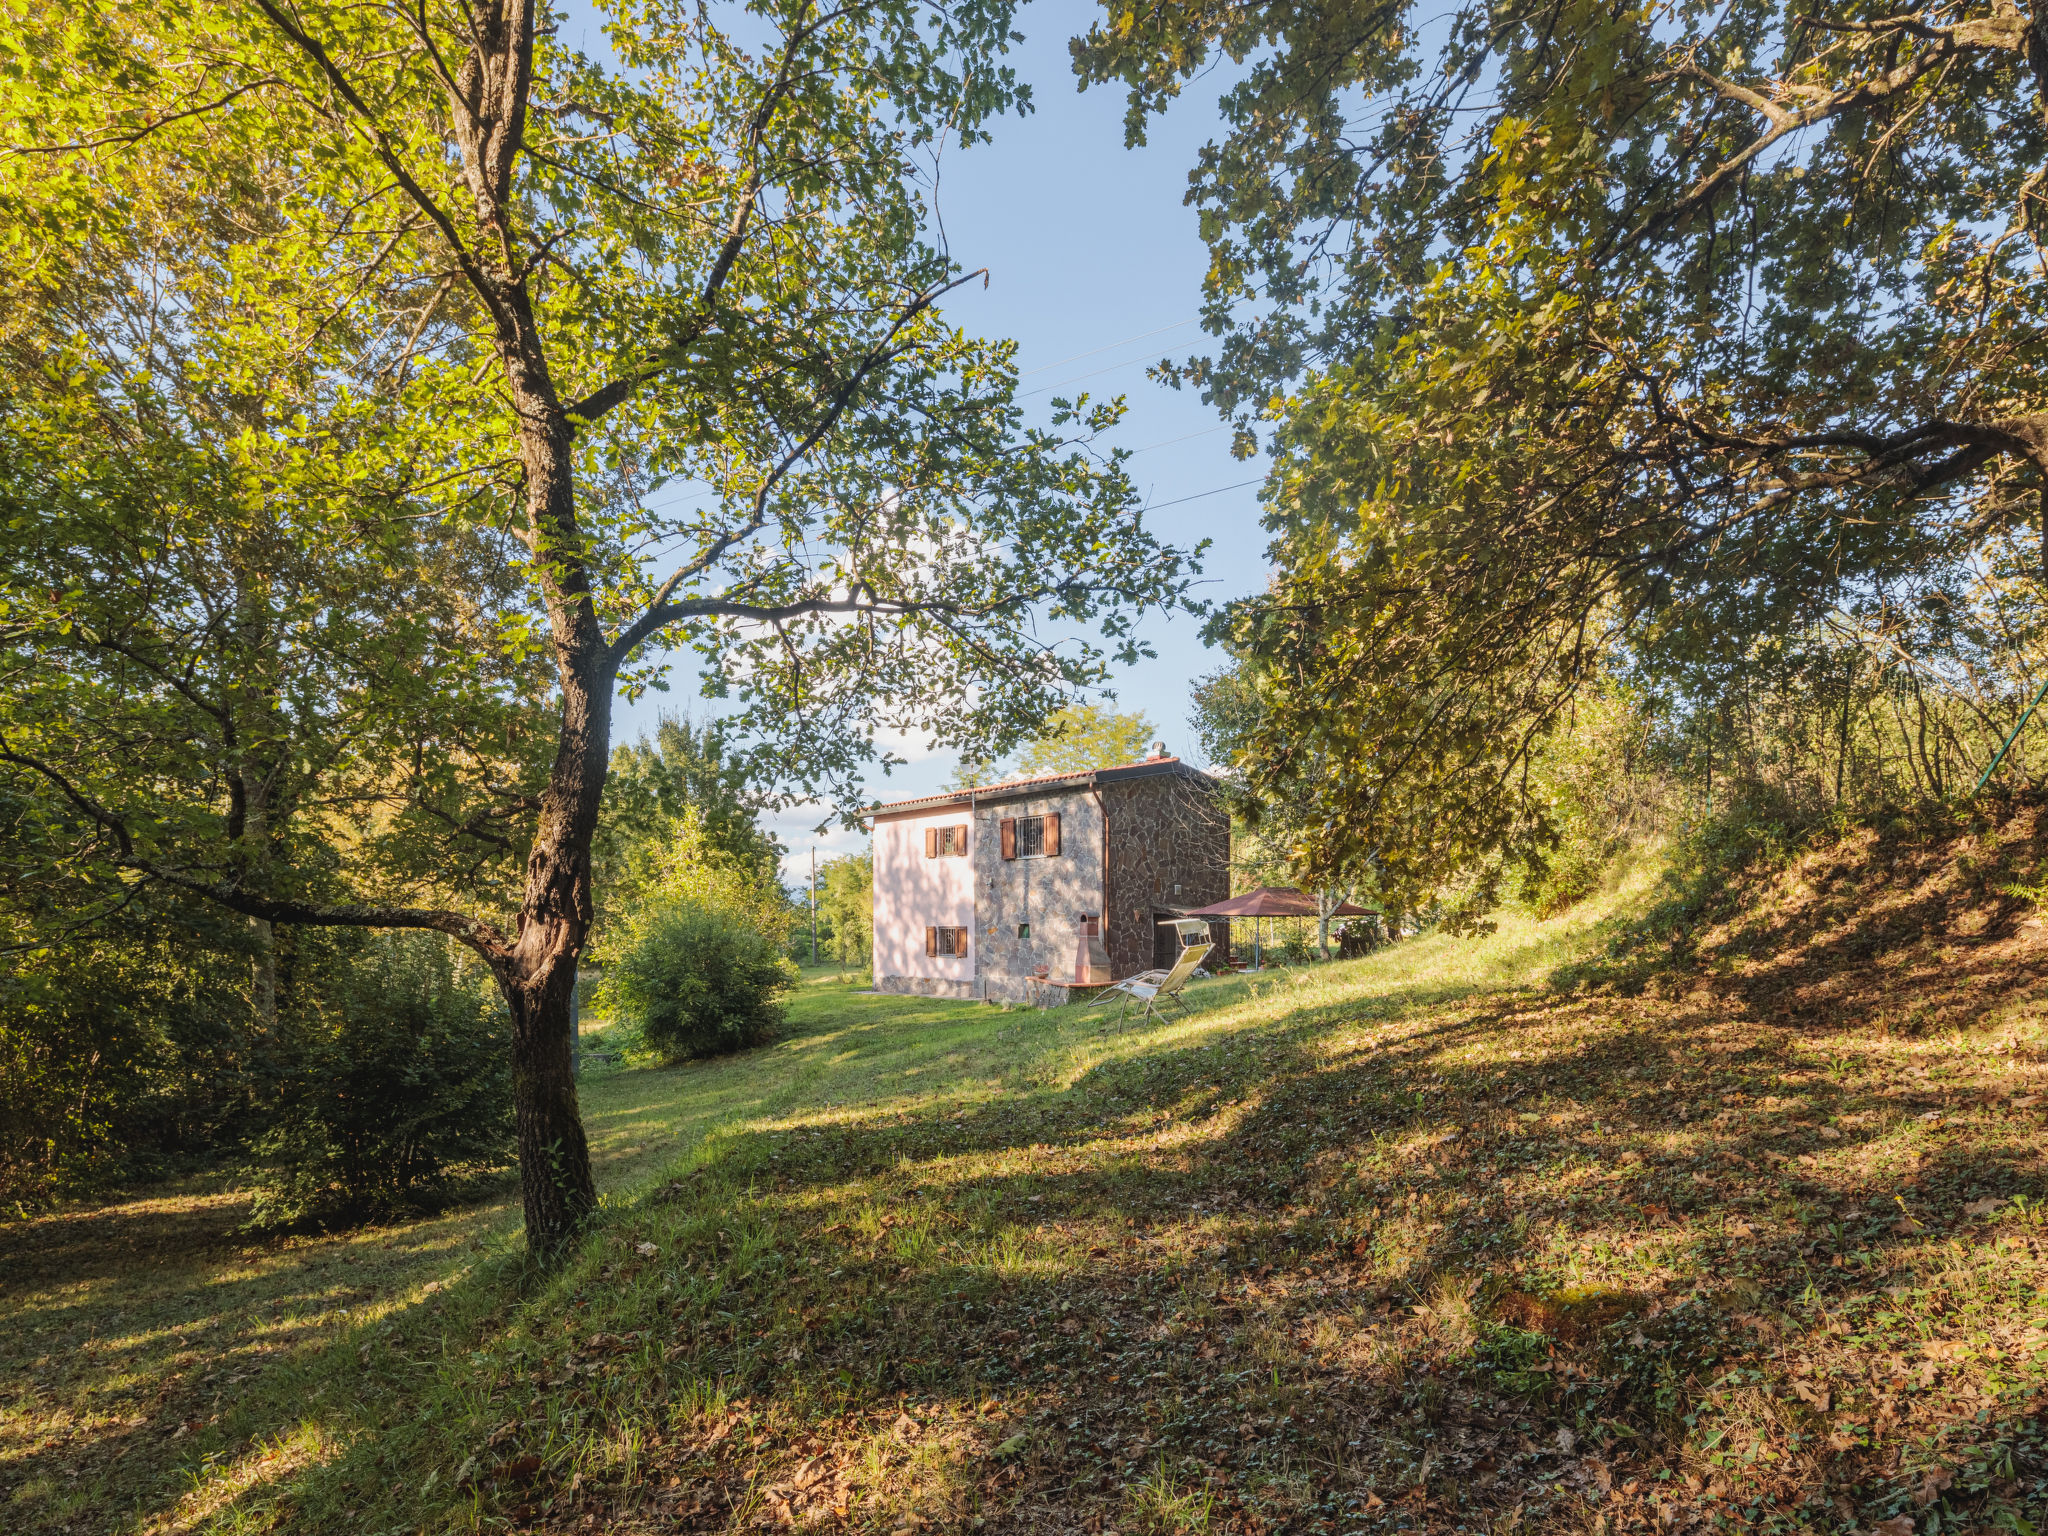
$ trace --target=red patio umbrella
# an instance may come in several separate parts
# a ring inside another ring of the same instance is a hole
[[[1295,888],[1261,887],[1255,891],[1185,913],[1188,918],[1229,918],[1316,917],[1320,915],[1315,898]],[[1350,917],[1371,915],[1369,910],[1347,902],[1338,904],[1329,914],[1333,917]],[[1255,965],[1259,960],[1260,941],[1255,928]]]
[[[1295,888],[1261,887],[1255,891],[1184,913],[1188,917],[1211,918],[1303,916],[1310,917],[1320,916],[1315,898]],[[1371,915],[1369,910],[1347,902],[1339,904],[1330,914],[1333,918]]]

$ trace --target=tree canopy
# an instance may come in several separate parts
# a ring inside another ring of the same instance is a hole
[[[1211,251],[1205,312],[1215,354],[1166,367],[1236,420],[1244,446],[1270,432],[1277,460],[1265,493],[1278,579],[1217,628],[1251,667],[1262,719],[1245,762],[1252,779],[1313,793],[1324,810],[1302,851],[1320,869],[1373,854],[1418,888],[1500,850],[1536,852],[1551,831],[1527,773],[1532,753],[1579,694],[1608,667],[1702,687],[1751,667],[1757,649],[1831,621],[1857,628],[1881,649],[1934,640],[1965,587],[1991,568],[2040,578],[2048,429],[2040,366],[2048,30],[2008,0],[1900,9],[1879,4],[1603,6],[1575,3],[1260,6],[1203,0],[1139,7],[1114,0],[1074,54],[1083,78],[1128,86],[1132,138],[1218,55],[1240,66],[1223,99],[1228,132],[1202,152],[1189,184]],[[2016,718],[2018,687],[1995,706]]]
[[[1143,712],[1122,713],[1094,702],[1081,702],[1055,711],[1047,717],[1041,730],[1018,755],[1017,771],[1025,775],[1073,771],[1116,766],[1137,761],[1149,754],[1155,728]]]
[[[420,927],[449,933],[485,958],[510,1006],[528,1233],[554,1248],[594,1200],[568,1065],[569,988],[592,915],[591,844],[609,763],[612,696],[656,684],[666,646],[688,647],[734,728],[775,740],[786,788],[846,802],[883,726],[1001,752],[1137,642],[1138,615],[1183,600],[1189,565],[1145,529],[1117,457],[1089,446],[1117,410],[1075,399],[1035,428],[1017,403],[1010,349],[949,327],[940,301],[970,275],[926,237],[925,171],[944,138],[973,138],[1025,96],[1004,66],[1012,7],[620,4],[609,16],[614,68],[560,45],[555,13],[533,2],[284,6],[125,7],[64,3],[13,12],[0,68],[0,313],[16,368],[0,389],[7,514],[20,541],[4,596],[11,677],[0,757],[58,826],[66,861],[102,871],[111,901],[130,885],[175,888],[263,923]],[[307,842],[249,808],[249,787],[289,787]],[[1041,623],[1104,642],[1041,643]]]

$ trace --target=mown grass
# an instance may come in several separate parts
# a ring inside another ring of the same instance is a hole
[[[89,1501],[41,1451],[12,1455],[13,1510],[27,1526],[245,1531],[900,1529],[1099,1532],[1670,1529],[1740,1522],[1752,1529],[2023,1529],[2044,1498],[2038,1399],[2044,1377],[2038,1087],[2048,1055],[2036,991],[2021,983],[1936,1034],[1776,1022],[1703,982],[1669,997],[1549,991],[1545,980],[1604,943],[1600,919],[1639,900],[1647,874],[1551,923],[1509,920],[1489,939],[1420,938],[1365,960],[1202,985],[1192,1018],[1119,1031],[1099,1016],[867,996],[818,978],[797,997],[789,1039],[744,1059],[593,1079],[586,1097],[643,1151],[574,1261],[550,1276],[527,1271],[488,1212],[445,1218],[447,1238],[334,1333],[277,1354],[178,1442],[148,1421],[176,1465],[145,1478],[105,1465]],[[79,1293],[66,1326],[116,1328],[117,1294]],[[1973,945],[2040,946],[2017,912],[1971,931]],[[238,1349],[261,1341],[248,1307],[222,1314]],[[311,1270],[311,1257],[287,1247],[260,1262]]]

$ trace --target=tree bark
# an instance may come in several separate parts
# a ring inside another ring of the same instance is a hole
[[[503,985],[512,1013],[513,1100],[524,1218],[530,1249],[546,1258],[560,1253],[596,1205],[595,1189],[573,1072],[571,1042],[576,965],[573,958],[566,963],[547,961],[517,982]]]
[[[1851,711],[1854,698],[1854,687],[1858,656],[1852,652],[1846,674],[1838,737],[1834,785],[1834,803],[1839,809],[1844,791],[1845,771],[1849,747]]]
[[[512,1017],[515,1120],[529,1246],[545,1256],[559,1251],[596,1204],[596,1195],[572,1068],[573,993],[578,963],[593,915],[590,850],[605,778],[609,748],[610,679],[599,654],[595,675],[565,671],[558,751],[527,866],[525,892],[514,942],[498,971]]]
[[[559,1253],[597,1202],[576,1090],[571,1047],[575,977],[592,918],[591,847],[608,769],[613,678],[608,643],[590,597],[588,577],[577,548],[571,423],[556,397],[534,335],[507,339],[506,371],[519,406],[531,544],[539,560],[562,701],[557,750],[528,861],[518,927],[497,973],[513,1019],[514,1106],[528,1244],[544,1257]],[[528,321],[524,291],[506,294],[511,312]]]

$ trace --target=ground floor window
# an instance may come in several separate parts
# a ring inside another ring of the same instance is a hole
[[[968,955],[968,930],[963,927],[926,927],[926,955],[959,957]]]

